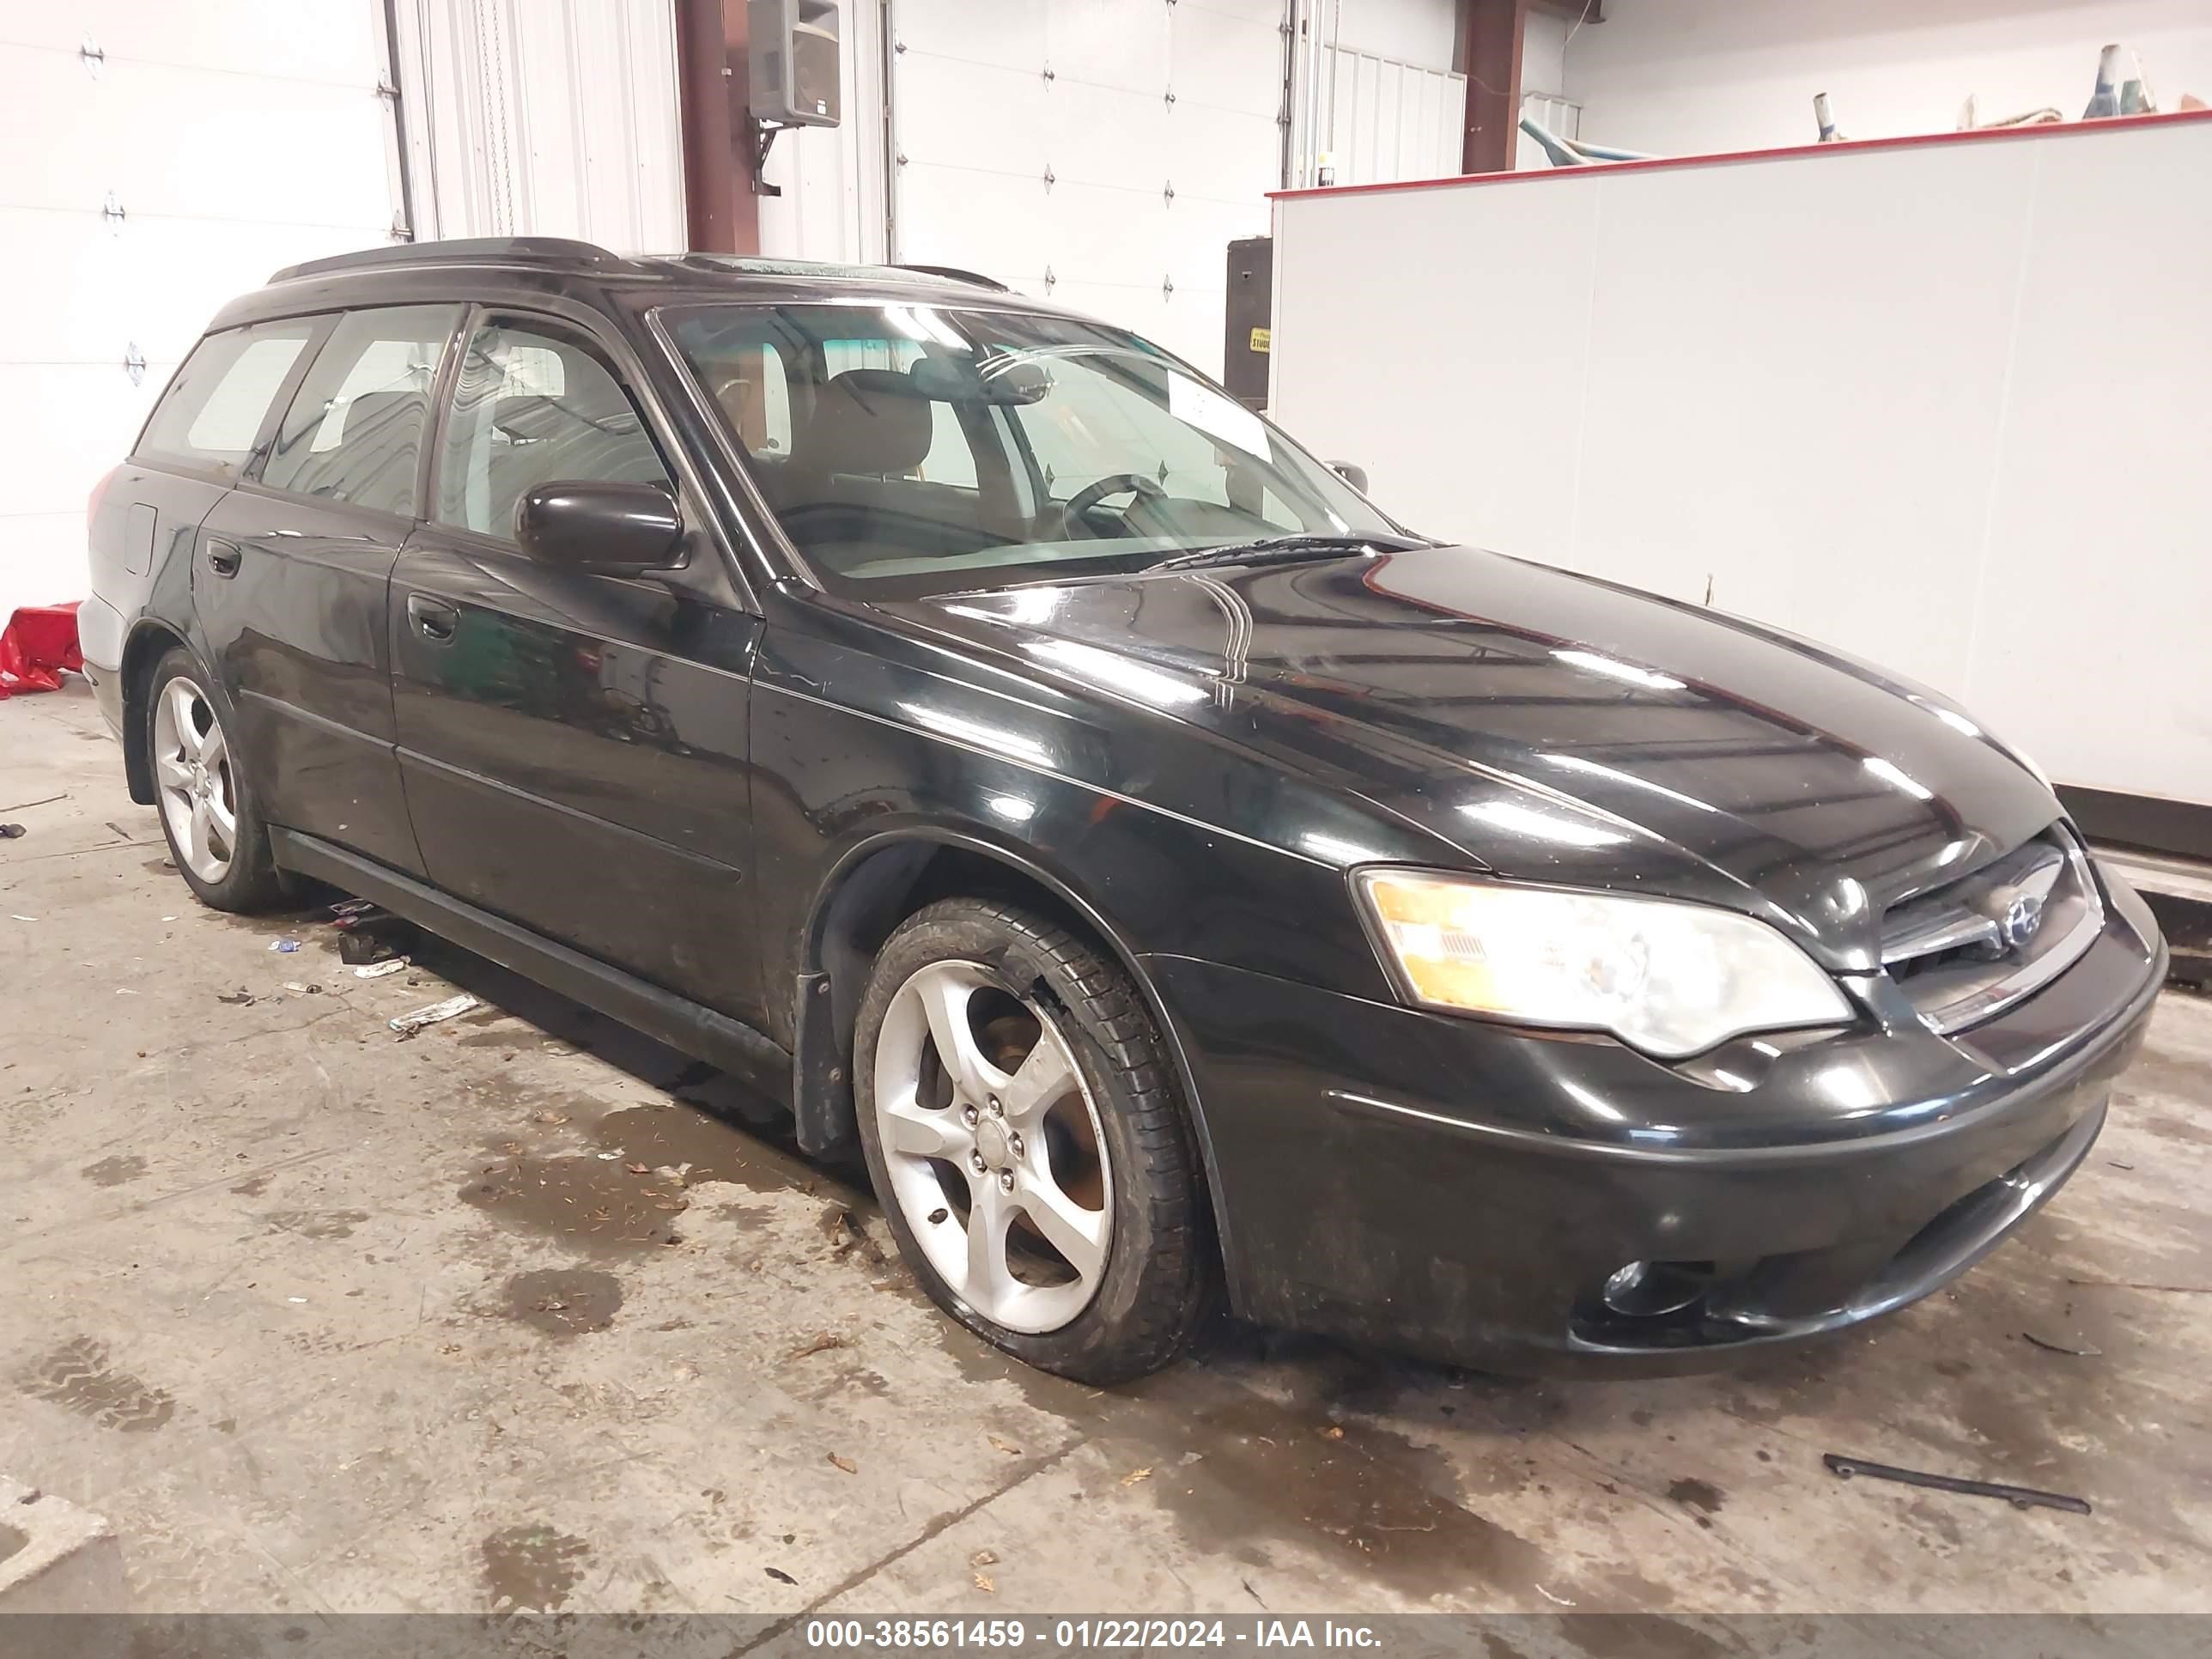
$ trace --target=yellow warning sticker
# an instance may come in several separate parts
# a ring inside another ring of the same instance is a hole
[[[1271,349],[1271,330],[1265,327],[1255,327],[1250,331],[1249,350],[1257,353],[1268,353]]]

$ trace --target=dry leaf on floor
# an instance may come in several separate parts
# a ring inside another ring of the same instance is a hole
[[[1017,1455],[1020,1455],[1021,1448],[993,1432],[986,1436],[993,1448],[1005,1454]]]
[[[971,1557],[971,1566],[979,1569],[997,1564],[1000,1559],[994,1552],[988,1548],[976,1551]]]
[[[848,1346],[847,1338],[834,1333],[821,1333],[805,1343],[793,1350],[788,1357],[793,1359],[803,1358],[819,1352]]]
[[[644,1175],[650,1172],[650,1166],[643,1164],[632,1162],[625,1164],[626,1170],[634,1175]]]
[[[1340,1440],[1345,1437],[1342,1426],[1332,1425],[1321,1431],[1322,1437],[1335,1440]]]
[[[857,1474],[857,1463],[835,1452],[827,1454],[830,1462],[845,1473],[851,1474]]]
[[[1149,1479],[1153,1472],[1152,1467],[1147,1466],[1134,1470],[1121,1480],[1121,1484],[1125,1488],[1133,1486]]]
[[[973,1574],[973,1583],[979,1590],[988,1594],[995,1594],[995,1585],[991,1577],[981,1571],[977,1571]]]

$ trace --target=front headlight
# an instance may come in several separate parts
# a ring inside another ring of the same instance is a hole
[[[1847,1023],[1852,1010],[1832,978],[1778,932],[1751,917],[1701,904],[1524,887],[1402,869],[1359,872],[1355,883],[1407,994],[1424,1006],[1534,1025],[1607,1030],[1643,1051],[1666,1058],[1689,1057],[1742,1032]]]

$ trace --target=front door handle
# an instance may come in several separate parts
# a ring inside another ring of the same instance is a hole
[[[454,636],[459,616],[458,607],[422,593],[410,593],[406,602],[407,611],[415,629],[423,639],[440,643],[449,642]]]
[[[206,543],[205,554],[206,563],[213,574],[226,579],[234,577],[240,570],[242,561],[242,552],[239,546],[232,543],[211,538]]]

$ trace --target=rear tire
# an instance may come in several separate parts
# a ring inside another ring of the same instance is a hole
[[[857,1018],[854,1067],[860,1138],[871,1178],[902,1256],[932,1298],[951,1316],[1024,1363],[1095,1386],[1122,1382],[1161,1369],[1184,1351],[1214,1301],[1218,1270],[1199,1152],[1161,1037],[1127,974],[1100,949],[1060,924],[1006,900],[956,897],[931,905],[899,925],[879,952]]]
[[[221,911],[247,913],[275,908],[284,901],[283,881],[274,866],[266,827],[242,763],[192,656],[179,647],[161,659],[149,682],[146,732],[148,769],[173,863],[201,902]]]

